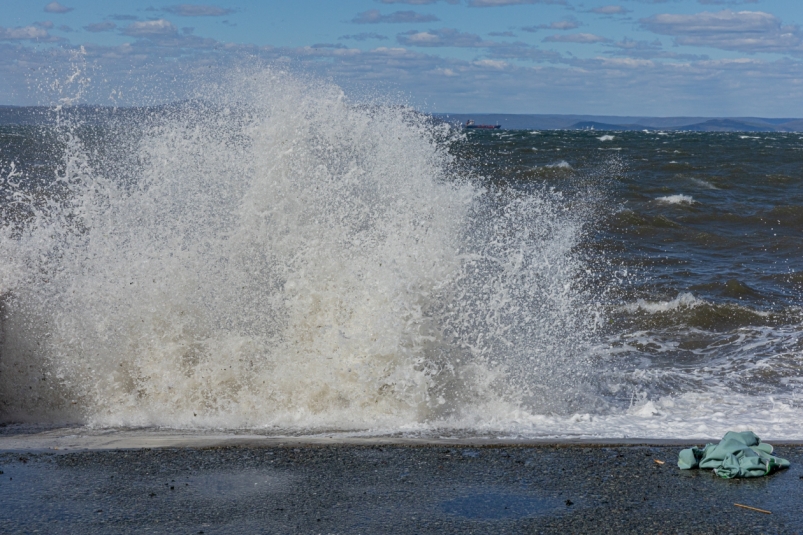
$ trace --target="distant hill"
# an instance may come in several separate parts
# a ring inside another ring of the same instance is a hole
[[[549,130],[553,129],[622,131],[665,130],[719,132],[803,132],[803,119],[787,118],[764,118],[748,117],[726,118],[686,117],[637,117],[574,115],[500,114],[455,114],[440,113],[432,115],[448,122],[463,123],[470,118],[481,124],[499,124],[506,129],[518,129]]]

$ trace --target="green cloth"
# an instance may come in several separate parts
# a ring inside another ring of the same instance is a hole
[[[707,444],[704,449],[696,448],[683,449],[679,455],[678,466],[682,469],[691,469],[695,468],[712,469],[717,476],[727,479],[741,477],[759,477],[790,466],[789,461],[772,455],[773,446],[761,442],[760,438],[750,431],[742,432],[731,432],[725,434],[719,444]]]

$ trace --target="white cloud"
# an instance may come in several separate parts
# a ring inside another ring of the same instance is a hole
[[[378,54],[389,55],[408,55],[408,51],[404,48],[396,47],[388,48],[390,47],[379,47],[370,51]]]
[[[116,28],[116,24],[114,22],[106,21],[105,22],[93,23],[83,27],[85,31],[94,32],[101,32],[108,31],[112,30]]]
[[[131,23],[123,29],[123,33],[128,36],[137,37],[168,36],[174,36],[177,32],[176,27],[169,21],[162,19],[157,20],[136,22]]]
[[[698,0],[698,3],[702,4],[713,5],[721,5],[728,4],[732,5],[743,4],[750,4],[759,3],[760,0]]]
[[[364,32],[359,34],[345,35],[341,36],[337,39],[344,40],[351,40],[362,41],[374,39],[377,40],[386,40],[389,38],[378,33],[370,32]]]
[[[591,9],[591,13],[611,15],[616,14],[624,14],[630,11],[619,5],[609,5]]]
[[[779,19],[770,13],[745,11],[735,12],[728,10],[717,12],[703,12],[689,15],[681,14],[659,14],[640,20],[642,26],[657,33],[672,35],[691,34],[759,32],[760,33],[771,31],[781,26]]]
[[[156,39],[141,39],[119,46],[86,45],[87,59],[103,70],[103,77],[95,77],[84,94],[87,102],[109,103],[110,88],[125,88],[123,105],[174,101],[191,95],[199,86],[185,82],[197,79],[198,72],[210,72],[227,80],[227,66],[264,61],[274,64],[288,63],[303,71],[331,79],[357,94],[366,86],[399,88],[416,103],[440,111],[481,110],[493,107],[495,111],[513,113],[577,113],[579,104],[589,113],[628,115],[705,115],[803,116],[803,63],[787,58],[775,62],[752,59],[677,62],[645,61],[649,58],[616,58],[576,59],[521,44],[496,43],[480,52],[487,55],[470,62],[404,48],[378,48],[366,51],[346,49],[302,47],[298,48],[228,44],[209,39],[168,37]],[[75,46],[38,48],[21,42],[0,43],[0,90],[9,104],[49,103],[48,97],[29,92],[31,73],[47,71],[70,76]],[[499,70],[480,61],[510,59],[506,68]],[[520,67],[516,62],[529,58],[538,63]],[[552,61],[562,63],[555,66],[544,63]],[[613,49],[614,43],[602,45]]]
[[[398,11],[387,15],[383,15],[377,10],[368,10],[357,15],[351,22],[362,24],[389,23],[418,23],[439,21],[438,17],[430,14],[422,14],[412,11]]]
[[[581,43],[585,44],[609,42],[610,39],[590,33],[579,33],[575,34],[571,34],[555,35],[549,36],[543,39],[543,42],[560,42]]]
[[[441,0],[377,0],[381,3],[386,4],[397,4],[420,5],[427,5],[436,3]],[[450,4],[458,4],[460,0],[444,0]]]
[[[555,4],[566,5],[566,0],[468,0],[468,5],[471,7],[498,7],[514,5],[535,4]]]
[[[697,67],[708,67],[721,68],[731,66],[754,65],[763,65],[765,62],[750,58],[735,58],[731,59],[725,59],[702,61],[696,64]]]
[[[44,8],[45,12],[62,14],[73,10],[73,8],[65,6],[61,4],[57,1],[54,1],[47,4]]]
[[[581,24],[575,19],[569,18],[560,21],[556,21],[548,24],[543,24],[535,26],[522,27],[522,30],[529,32],[536,32],[543,29],[558,30],[569,30],[578,28]]]
[[[0,40],[46,40],[50,39],[48,32],[44,29],[34,26],[24,26],[26,27],[8,28],[0,27]]]
[[[642,114],[803,115],[803,62],[790,58],[774,61],[751,59],[700,61],[701,57],[681,54],[655,40],[611,40],[589,33],[593,39],[570,37],[571,41],[599,43],[591,48],[603,58],[581,59],[522,43],[504,43],[502,38],[490,37],[484,32],[508,29],[498,25],[488,27],[480,35],[449,29],[408,32],[397,37],[406,47],[359,50],[331,44],[293,48],[227,43],[200,37],[182,35],[169,21],[118,22],[121,33],[140,38],[118,46],[86,45],[88,61],[102,69],[103,77],[93,76],[93,85],[107,78],[111,87],[127,89],[127,103],[173,101],[196,89],[197,85],[185,83],[199,72],[216,72],[225,79],[227,67],[242,62],[286,63],[299,71],[322,75],[358,92],[366,86],[392,89],[411,96],[411,101],[444,111],[493,109],[515,113],[573,113],[580,106],[592,113]],[[30,76],[39,76],[42,67],[68,75],[74,46],[42,47],[27,44],[41,39],[42,26],[0,30],[0,92],[9,103],[49,102],[29,90]],[[677,32],[672,37],[706,37],[712,39],[738,35],[738,31],[682,33],[683,24],[654,18],[654,27]],[[86,100],[107,104],[110,91],[100,87],[87,91]],[[545,22],[542,36],[563,33],[546,19],[522,21],[517,24]],[[764,41],[784,24],[776,20],[777,27],[746,32]],[[435,47],[464,47],[463,59],[448,57]],[[661,37],[668,46],[672,38]],[[374,7],[390,10],[377,2]],[[356,31],[378,27],[362,26]]]
[[[211,5],[181,4],[166,7],[163,10],[170,13],[181,16],[193,17],[208,16],[224,16],[233,12],[234,10],[226,8],[222,8]]]
[[[491,47],[497,44],[489,41],[484,41],[481,37],[475,34],[461,32],[455,29],[443,28],[444,29],[425,31],[412,31],[397,35],[398,43],[409,46],[430,47],[459,47],[476,48]]]
[[[514,43],[510,44],[504,43],[500,43],[495,46],[487,50],[488,55],[497,59],[505,59],[534,62],[538,63],[545,62],[556,63],[563,60],[563,56],[558,52],[551,50],[544,50],[522,43]]]
[[[496,70],[503,70],[509,67],[509,63],[499,60],[484,59],[472,62],[472,64],[479,67],[488,68]]]
[[[604,67],[644,68],[654,67],[657,65],[652,61],[643,59],[627,58],[596,58],[601,62]]]
[[[660,58],[678,60],[696,61],[707,60],[709,56],[697,54],[688,54],[668,51],[664,50],[663,45],[660,40],[656,39],[652,41],[636,40],[625,38],[622,40],[608,43],[604,46],[608,47],[606,54],[613,56],[623,56],[646,59],[656,59]]]
[[[799,27],[792,25],[783,25],[776,16],[765,12],[739,11],[724,10],[717,12],[704,12],[690,15],[680,14],[658,14],[640,20],[642,27],[656,33],[673,36],[677,45],[702,46],[752,53],[759,52],[803,53],[803,41]]]

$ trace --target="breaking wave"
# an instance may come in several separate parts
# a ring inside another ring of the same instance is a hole
[[[272,68],[231,75],[221,86],[207,84],[197,100],[180,105],[146,108],[92,125],[66,119],[54,130],[62,156],[58,172],[42,183],[9,168],[1,178],[5,218],[0,229],[0,292],[3,306],[0,363],[0,417],[6,421],[79,423],[98,426],[164,426],[176,428],[277,428],[295,430],[403,428],[407,426],[479,427],[535,414],[562,414],[592,407],[590,345],[602,314],[578,250],[589,215],[579,202],[547,189],[525,192],[483,185],[453,160],[449,148],[463,138],[406,107],[354,103],[337,86],[299,78]]]
[[[680,204],[691,205],[697,202],[690,196],[681,194],[677,194],[673,195],[662,197],[657,198],[656,201],[660,203],[667,204]]]

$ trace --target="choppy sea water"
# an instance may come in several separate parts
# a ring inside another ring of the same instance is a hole
[[[537,131],[463,132],[402,106],[354,104],[335,86],[266,71],[232,79],[219,90],[209,87],[199,100],[165,107],[93,115],[62,109],[42,110],[41,124],[0,126],[0,293],[2,297],[2,338],[0,342],[0,418],[3,422],[193,429],[245,429],[268,433],[321,433],[528,437],[714,437],[730,429],[752,429],[764,438],[802,439],[803,134]]]

